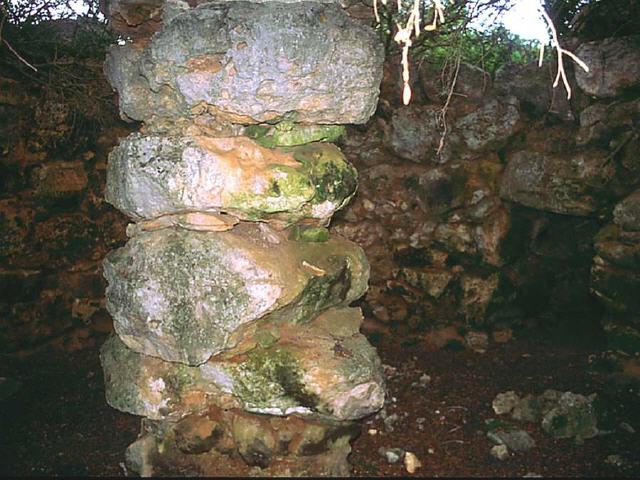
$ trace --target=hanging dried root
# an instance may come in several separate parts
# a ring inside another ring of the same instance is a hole
[[[421,30],[421,21],[420,0],[414,0],[407,22],[404,26],[396,22],[397,32],[394,37],[394,41],[402,46],[403,90],[402,94],[403,104],[408,105],[412,97],[412,93],[410,85],[408,52],[413,43],[413,40],[419,37]],[[567,93],[567,99],[571,98],[572,91],[566,73],[564,65],[564,55],[568,56],[582,69],[589,73],[589,66],[572,52],[561,47],[555,27],[552,20],[540,2],[538,8],[551,33],[552,39],[552,46],[557,52],[558,71],[553,84],[554,88],[558,86],[561,79]],[[433,7],[433,18],[431,22],[424,26],[424,31],[435,31],[439,25],[443,24],[445,19],[443,0],[431,0]],[[380,23],[378,0],[374,0],[373,5],[375,20]],[[542,66],[545,46],[541,41],[539,52],[538,66]],[[402,9],[402,0],[397,0],[397,9],[399,13]],[[388,0],[379,0],[386,6]]]
[[[403,90],[402,94],[403,104],[408,105],[412,97],[412,93],[409,80],[410,81],[408,52],[413,43],[413,38],[418,38],[421,32],[421,19],[420,0],[413,0],[413,4],[407,21],[404,26],[396,22],[397,31],[394,37],[394,41],[402,46]],[[444,8],[442,0],[432,0],[434,11],[432,22],[424,27],[424,31],[435,31],[438,25],[444,23]],[[378,4],[378,0],[374,0],[373,5],[374,14],[376,22],[380,23]],[[397,7],[399,13],[402,9],[402,0],[397,0]],[[382,4],[386,6],[388,0],[380,0]]]
[[[589,73],[589,67],[581,59],[571,52],[561,47],[558,38],[556,30],[552,20],[541,4],[538,8],[546,23],[551,32],[552,38],[552,45],[556,50],[557,54],[558,68],[557,74],[553,84],[554,89],[558,84],[561,79],[567,93],[567,98],[571,99],[572,90],[568,81],[564,67],[563,55],[567,55],[579,66],[585,71]],[[544,45],[541,41],[538,65],[540,68],[542,65],[544,53]]]

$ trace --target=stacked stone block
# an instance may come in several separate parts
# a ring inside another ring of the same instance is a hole
[[[640,34],[624,37],[606,39],[600,42],[591,42],[581,45],[578,52],[591,66],[590,74],[576,73],[577,84],[596,100],[581,112],[578,141],[582,143],[607,144],[613,151],[605,159],[615,164],[624,177],[612,185],[611,189],[618,200],[610,215],[612,222],[602,228],[593,241],[596,251],[591,270],[592,291],[605,307],[606,313],[603,323],[609,348],[630,355],[640,355],[640,298],[638,294],[640,283],[640,203],[638,150],[640,146],[640,140],[637,133],[640,126],[640,97],[637,90],[640,85]]]
[[[608,344],[611,349],[622,351],[632,355],[640,352],[640,298],[638,294],[640,287],[640,276],[639,272],[640,262],[640,191],[636,191],[617,204],[613,211],[613,223],[604,227],[595,238],[596,255],[592,267],[592,287],[595,294],[603,303],[607,309],[607,314],[604,320],[604,328],[607,335]]]
[[[108,403],[117,409],[144,417],[141,435],[127,450],[127,465],[139,474],[268,475],[347,475],[349,442],[357,433],[355,421],[380,409],[384,402],[384,384],[379,357],[359,331],[361,311],[348,306],[366,292],[370,269],[362,250],[352,242],[330,235],[326,228],[333,214],[350,200],[357,187],[357,173],[333,143],[343,132],[343,123],[364,123],[375,110],[381,73],[382,49],[373,31],[351,19],[334,2],[203,2],[120,0],[106,5],[114,26],[136,40],[111,49],[104,69],[118,94],[122,118],[144,122],[141,131],[125,138],[109,157],[106,199],[134,221],[127,229],[129,242],[104,260],[107,304],[116,332],[101,349]],[[154,32],[152,37],[131,32]]]

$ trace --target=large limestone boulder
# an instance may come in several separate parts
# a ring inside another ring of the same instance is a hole
[[[613,167],[605,152],[594,150],[578,152],[571,155],[555,155],[533,151],[524,150],[515,152],[510,156],[501,181],[500,197],[533,208],[563,214],[585,216],[593,214],[602,204],[601,196],[606,192],[607,181],[614,175]]]
[[[549,113],[555,114],[563,119],[570,120],[574,118],[565,90],[553,87],[556,66],[547,65],[541,69],[535,61],[526,64],[510,63],[504,65],[498,69],[495,75],[494,89],[496,94],[500,96],[515,96],[519,101],[523,112],[533,116],[539,116]]]
[[[640,84],[640,34],[621,38],[611,38],[600,41],[584,43],[576,50],[576,54],[589,66],[589,73],[579,68],[575,68],[575,75],[578,85],[586,94],[598,97],[609,98],[622,94],[625,90]]]
[[[329,309],[307,325],[282,324],[259,327],[247,336],[238,347],[226,355],[215,357],[197,367],[170,362],[137,353],[129,348],[116,336],[112,336],[102,348],[101,359],[105,373],[107,399],[110,405],[123,411],[153,419],[174,418],[205,410],[212,403],[226,408],[240,407],[247,411],[276,415],[303,414],[323,414],[338,420],[351,420],[361,418],[381,408],[384,402],[384,384],[380,362],[374,349],[358,331],[362,316],[359,309]]]
[[[315,143],[287,149],[268,149],[245,137],[213,138],[203,136],[165,137],[135,133],[128,137],[110,153],[107,175],[106,200],[135,220],[148,219],[184,211],[203,211],[228,213],[242,219],[270,221],[283,226],[306,219],[326,224],[335,212],[348,202],[355,192],[358,174],[335,145],[324,143]]]
[[[473,152],[490,149],[496,150],[503,146],[510,137],[518,130],[520,116],[518,99],[512,95],[507,97],[493,99],[486,102],[477,110],[462,117],[455,123],[453,136],[459,139],[466,148]]]
[[[279,121],[286,118],[299,123],[328,124],[365,123],[375,110],[382,73],[383,49],[382,44],[372,29],[348,17],[338,5],[307,2],[293,3],[258,3],[227,1],[208,3],[176,15],[155,34],[148,45],[129,44],[112,48],[107,56],[105,71],[110,83],[118,91],[120,110],[123,118],[146,121],[153,117],[187,117],[205,114],[222,121],[244,124]]]
[[[633,129],[634,125],[640,122],[640,98],[629,102],[621,102],[615,101],[609,104],[605,103],[596,103],[584,109],[580,114],[580,129],[576,137],[577,145],[596,144],[609,145],[612,140],[622,133]]]
[[[520,129],[519,101],[511,95],[500,98],[487,98],[480,106],[470,113],[453,112],[454,118],[448,118],[446,142],[443,144],[445,148],[438,154],[438,150],[444,130],[441,107],[430,105],[425,106],[419,105],[397,109],[392,115],[390,128],[387,134],[387,141],[394,154],[417,163],[425,163],[429,162],[446,163],[453,157],[453,153],[472,155],[482,151],[490,150],[494,151],[504,146],[509,138]]]
[[[363,295],[367,287],[369,268],[363,252],[357,245],[343,239],[330,239],[325,242],[292,241],[263,225],[241,224],[228,232],[202,232],[173,227],[143,233],[132,238],[124,247],[109,254],[104,261],[104,274],[109,284],[106,292],[107,308],[114,319],[115,330],[128,347],[138,352],[159,357],[165,360],[195,365],[203,363],[212,355],[232,347],[237,341],[236,329],[259,319],[294,323],[310,321],[320,311],[333,306],[347,304]]]

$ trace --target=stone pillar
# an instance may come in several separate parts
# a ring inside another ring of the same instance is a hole
[[[116,332],[100,350],[109,405],[144,418],[140,437],[126,450],[127,467],[142,475],[182,474],[201,475],[348,475],[349,443],[359,431],[355,421],[380,409],[384,402],[384,384],[379,357],[360,332],[361,310],[348,306],[365,293],[370,269],[362,250],[352,242],[330,236],[326,227],[334,213],[356,193],[357,173],[333,142],[343,133],[345,123],[364,123],[375,111],[384,53],[373,31],[349,17],[335,2],[253,1],[114,0],[103,6],[112,26],[133,40],[109,50],[104,72],[118,93],[122,118],[143,123],[140,131],[125,138],[109,157],[106,199],[134,221],[128,226],[129,243],[105,258],[106,295]]]

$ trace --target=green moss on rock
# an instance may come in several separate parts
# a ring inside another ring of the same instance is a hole
[[[296,124],[291,121],[284,121],[274,125],[254,125],[250,126],[245,129],[245,134],[261,145],[270,148],[295,146],[302,145],[314,142],[334,142],[344,134],[345,130],[344,126],[338,125],[302,125]]]
[[[328,229],[323,227],[306,227],[298,225],[292,228],[291,233],[289,239],[296,241],[302,241],[307,242],[320,243],[328,241],[330,237]]]
[[[139,414],[144,410],[144,404],[138,393],[138,379],[140,372],[140,364],[138,360],[139,355],[125,346],[116,335],[111,335],[100,349],[100,361],[104,371],[105,393],[107,403],[114,408],[128,413]]]
[[[312,180],[316,189],[315,202],[320,203],[327,200],[341,202],[339,208],[347,203],[355,193],[357,186],[357,172],[353,166],[347,162],[344,156],[337,146],[318,143],[311,143],[297,148],[293,153],[295,159],[303,164],[303,169]]]
[[[286,165],[274,165],[269,168],[276,173],[270,187],[264,194],[243,193],[234,195],[229,199],[228,208],[245,211],[249,220],[259,220],[266,214],[272,214],[282,212],[291,212],[292,216],[315,197],[315,188],[310,178],[302,170]]]
[[[259,348],[249,353],[247,359],[233,368],[232,375],[234,379],[235,393],[249,406],[255,408],[268,408],[276,406],[283,409],[300,405],[313,409],[318,404],[318,399],[314,394],[307,391],[302,380],[302,371],[297,361],[292,354],[279,348],[271,349]]]

